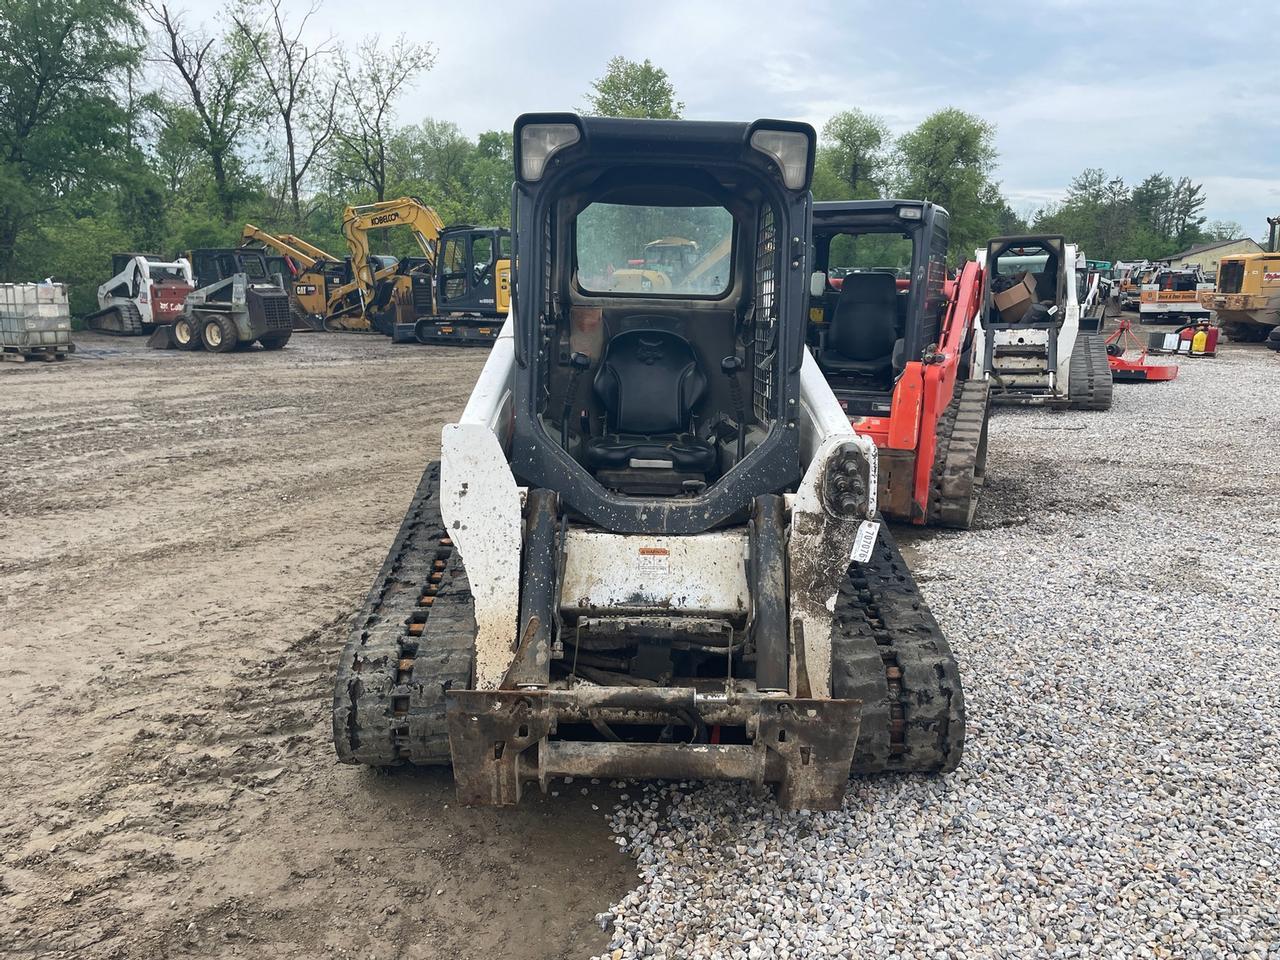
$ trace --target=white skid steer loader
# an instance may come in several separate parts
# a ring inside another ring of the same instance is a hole
[[[1093,316],[1083,323],[1076,272],[1078,249],[1060,236],[1037,235],[995,238],[975,255],[986,275],[984,301],[974,330],[973,377],[989,380],[991,403],[1044,405],[1106,411],[1112,404],[1112,380],[1104,338],[1098,330],[1099,321]]]
[[[182,314],[186,296],[194,290],[192,268],[185,258],[166,262],[154,254],[118,253],[112,255],[112,277],[98,288],[97,295],[99,309],[85,318],[86,328],[115,335],[140,335],[151,332],[158,326],[172,323]]]
[[[443,428],[441,463],[429,466],[339,662],[333,713],[335,749],[345,763],[452,765],[460,799],[475,804],[515,804],[525,783],[560,776],[732,779],[776,784],[787,808],[839,807],[850,772],[952,770],[960,760],[965,716],[956,664],[888,532],[878,529],[875,444],[856,433],[804,345],[814,133],[809,125],[765,120],[750,124],[586,118],[541,113],[516,120],[514,231],[518,267],[513,308],[460,420]],[[665,237],[689,238],[724,264],[673,263],[647,288],[619,290],[610,278]]]

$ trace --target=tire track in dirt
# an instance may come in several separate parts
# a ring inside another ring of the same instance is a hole
[[[532,798],[514,812],[458,808],[447,774],[407,769],[384,774],[336,765],[328,738],[331,674],[347,619],[370,584],[445,420],[458,412],[485,356],[477,352],[395,348],[379,337],[299,336],[281,354],[188,359],[141,350],[141,343],[85,338],[103,357],[0,376],[0,651],[0,943],[16,957],[324,956],[537,958],[587,955],[604,941],[590,920],[625,888],[633,873],[607,836],[605,787],[562,787],[559,798]]]

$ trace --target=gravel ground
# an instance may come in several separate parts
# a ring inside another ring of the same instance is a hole
[[[642,883],[599,921],[613,936],[605,958],[658,957],[1071,957],[1280,958],[1280,444],[1280,357],[1261,349],[1228,348],[1218,359],[1185,363],[1175,383],[1118,385],[1110,414],[1003,410],[993,420],[988,488],[975,532],[923,536],[914,544],[914,569],[963,666],[970,737],[961,769],[945,779],[891,777],[857,782],[838,814],[789,814],[742,786],[667,785],[634,789],[612,816],[618,843],[636,856]]]

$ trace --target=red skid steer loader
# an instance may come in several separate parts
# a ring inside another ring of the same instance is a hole
[[[977,263],[966,263],[955,280],[946,279],[949,215],[940,205],[922,201],[868,200],[815,203],[813,221],[814,270],[810,293],[810,343],[819,365],[857,432],[874,440],[879,450],[880,509],[885,515],[921,524],[966,528],[973,522],[985,474],[990,387],[981,379],[967,379],[973,326],[983,298],[983,272]]]

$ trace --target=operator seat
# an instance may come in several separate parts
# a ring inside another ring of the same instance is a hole
[[[844,278],[826,339],[818,359],[820,367],[827,372],[885,379],[891,376],[895,349],[897,342],[898,297],[895,277],[886,273],[849,273]]]
[[[606,412],[606,435],[587,439],[583,453],[585,464],[590,469],[626,470],[639,460],[646,467],[669,467],[681,473],[708,474],[717,459],[711,443],[690,433],[692,410],[705,394],[708,381],[692,346],[684,337],[669,331],[654,329],[629,329],[609,339],[593,387]]]

